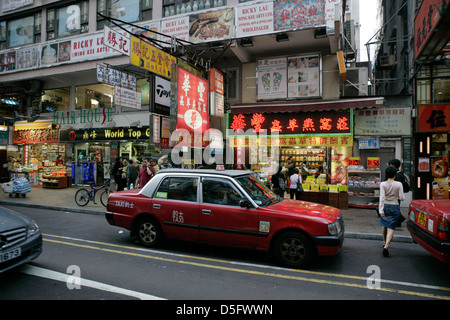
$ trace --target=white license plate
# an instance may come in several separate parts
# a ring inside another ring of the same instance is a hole
[[[21,255],[21,248],[17,248],[15,249],[4,253],[0,253],[0,262],[4,262],[11,259],[18,257]]]

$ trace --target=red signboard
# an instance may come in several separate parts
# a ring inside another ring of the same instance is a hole
[[[23,129],[25,130],[15,129],[13,132],[13,143],[17,144],[22,143],[50,143],[59,141],[59,126],[54,126],[50,128]]]
[[[418,131],[450,131],[450,105],[418,105]]]
[[[416,59],[433,33],[442,16],[446,13],[449,6],[450,0],[424,0],[416,16],[414,23],[415,59]]]
[[[268,113],[238,114],[233,116],[231,121],[230,128],[236,130],[239,134],[253,128],[253,133],[261,133],[265,129],[267,134],[276,131],[281,135],[302,134],[325,134],[348,133],[352,133],[352,117],[350,111],[338,112],[326,111],[328,112],[314,112],[292,113]]]
[[[177,129],[186,129],[191,132],[198,131],[205,132],[209,127],[209,105],[208,101],[209,93],[209,85],[208,81],[203,79],[188,71],[178,66],[177,107]]]

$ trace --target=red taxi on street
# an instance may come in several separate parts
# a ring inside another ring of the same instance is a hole
[[[450,200],[443,200],[413,200],[410,205],[409,210],[409,218],[407,223],[407,227],[414,241],[416,242],[441,261],[446,262],[450,262],[450,234],[449,230],[450,210]]]
[[[159,171],[143,189],[117,192],[111,194],[108,201],[106,219],[110,224],[131,230],[131,236],[136,238],[144,246],[155,247],[165,238],[172,238],[225,246],[248,248],[269,252],[284,266],[295,268],[306,267],[317,255],[322,256],[335,255],[342,246],[344,237],[344,223],[339,209],[319,204],[280,198],[276,195],[248,171],[232,170],[218,171],[214,170],[164,169]]]

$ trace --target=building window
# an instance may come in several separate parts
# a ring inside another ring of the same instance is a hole
[[[417,95],[417,104],[430,104],[431,102],[431,81],[429,80],[417,80],[417,91],[416,89]]]
[[[226,71],[226,96],[228,101],[234,101],[239,99],[239,68],[228,68]]]
[[[163,7],[164,17],[165,17],[196,11],[217,7],[219,7],[227,5],[227,0],[163,0]]]
[[[417,75],[416,87],[417,97],[417,104],[435,104],[450,103],[450,67],[442,65],[436,65],[434,66],[424,66]]]
[[[113,106],[114,87],[109,85],[103,84],[92,84],[94,85],[81,86],[77,86],[75,90],[75,105],[76,109],[90,109],[101,108],[105,107],[108,108]]]
[[[0,50],[19,46],[32,44],[40,41],[41,23],[41,13],[37,13],[37,14],[18,19],[6,21],[0,21]]]
[[[47,10],[47,40],[51,40],[57,38],[61,38],[78,34],[87,32],[89,31],[88,24],[89,16],[88,1],[82,1],[82,2],[59,8]]]
[[[47,90],[44,91],[44,95],[41,98],[41,113],[60,111],[65,110],[69,110],[70,102],[70,89],[68,86],[67,88],[63,88]]]
[[[436,103],[450,103],[450,78],[446,79],[434,79],[433,84],[433,102]]]
[[[127,23],[131,23],[139,21],[146,21],[152,19],[152,9],[153,5],[152,0],[97,0],[97,11],[104,16],[119,20]],[[97,29],[100,30],[107,24],[107,20],[100,16],[97,16]]]

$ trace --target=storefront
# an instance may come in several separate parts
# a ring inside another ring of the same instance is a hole
[[[412,131],[411,120],[411,107],[390,107],[388,108],[383,108],[360,110],[355,111],[355,117],[354,144],[348,172],[349,176],[348,186],[349,192],[349,205],[356,207],[367,208],[377,208],[379,199],[379,188],[380,182],[385,180],[385,170],[388,166],[389,161],[393,159],[399,159],[401,162],[401,170],[410,181],[412,174],[412,142],[411,135]],[[402,205],[407,207],[412,199],[412,192],[406,194],[407,199],[402,201]]]
[[[235,137],[235,153],[237,166],[241,163],[248,164],[253,171],[259,172],[262,178],[270,182],[270,175],[265,170],[261,170],[267,163],[261,162],[259,156],[263,154],[267,155],[266,160],[279,162],[283,167],[290,157],[298,169],[304,161],[309,170],[309,175],[302,185],[305,192],[302,197],[306,200],[344,208],[348,207],[348,176],[349,160],[353,156],[354,138],[354,113],[360,111],[354,109],[359,108],[368,109],[383,106],[383,98],[366,99],[353,99],[329,101],[322,100],[318,101],[259,103],[233,106],[228,126],[234,133],[227,138]],[[278,133],[277,148],[270,148],[274,132]],[[323,173],[319,175],[315,174],[319,167],[323,167]],[[260,152],[262,147],[267,152]],[[273,132],[267,136],[266,132]]]
[[[70,158],[71,150],[67,148],[66,144],[59,142],[59,127],[53,124],[52,121],[43,120],[33,122],[21,121],[15,123],[13,131],[13,143],[18,146],[18,152],[15,156],[17,162],[13,169],[12,177],[23,177],[27,178],[32,186],[39,186],[53,188],[63,188],[71,185],[71,168],[66,166],[66,161]]]
[[[450,148],[450,105],[419,105],[418,108],[415,144],[416,156],[415,161],[416,183],[415,194],[417,199],[449,199],[449,172],[448,168],[449,164]]]
[[[114,162],[116,157],[120,156],[127,160],[132,159],[139,162],[145,157],[159,153],[159,149],[154,148],[149,143],[150,135],[150,127],[145,127],[98,128],[84,129],[77,129],[61,130],[60,135],[60,140],[65,142],[72,148],[73,152],[71,165],[73,177],[73,183],[79,185],[93,183],[101,183],[110,177],[110,166]]]

